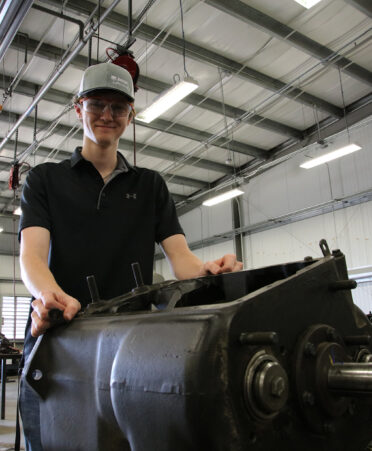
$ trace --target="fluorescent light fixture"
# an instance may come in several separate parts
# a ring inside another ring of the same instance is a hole
[[[3,232],[4,229],[1,227],[0,228],[0,233]]]
[[[316,158],[314,158],[300,165],[301,169],[302,168],[308,169],[333,160],[361,149],[361,147],[355,144],[351,144],[336,150],[328,153]]]
[[[220,203],[224,201],[238,196],[244,194],[244,192],[238,189],[233,189],[229,191],[222,194],[209,199],[203,202],[203,205],[208,206],[212,206]]]
[[[13,214],[15,215],[19,215],[19,217],[22,213],[21,207],[17,207],[14,211]]]
[[[153,103],[148,107],[137,115],[136,119],[145,123],[149,123],[156,118],[169,109],[184,98],[193,91],[198,88],[197,82],[190,77],[186,77],[184,80],[177,83],[173,86],[155,98]]]
[[[295,0],[295,1],[303,6],[308,9],[312,7],[321,1],[322,0]]]

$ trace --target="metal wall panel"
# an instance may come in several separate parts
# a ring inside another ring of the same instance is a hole
[[[232,230],[232,221],[231,202],[227,201],[212,207],[208,207],[202,206],[180,217],[180,222],[185,231],[187,240],[189,243],[200,240]],[[213,197],[214,193],[210,196]]]
[[[15,268],[15,275],[16,279],[20,279],[20,273],[19,258],[17,255],[15,258],[15,263],[13,256],[1,255],[0,262],[0,278],[13,278],[14,272],[14,266]]]
[[[372,310],[372,279],[368,282],[358,282],[358,287],[353,291],[353,295],[354,303],[359,306],[364,313],[370,313]]]
[[[351,129],[349,134],[346,132],[327,140],[329,147],[323,148],[318,144],[310,146],[289,160],[280,164],[261,175],[252,179],[249,183],[243,186],[245,193],[242,200],[245,212],[244,219],[244,225],[255,224],[279,216],[293,213],[301,209],[311,207],[334,199],[338,199],[372,189],[372,129],[370,120]],[[309,159],[347,145],[350,141],[361,145],[362,150],[347,156],[308,170],[300,168],[300,164]]]
[[[320,239],[325,238],[331,249],[341,249],[346,256],[348,268],[352,268],[371,265],[372,259],[372,201],[322,215],[317,216],[261,232],[245,237],[246,255],[246,268],[252,268],[302,259],[306,256],[320,257],[321,253],[318,243]]]

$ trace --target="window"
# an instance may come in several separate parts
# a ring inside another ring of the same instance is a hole
[[[3,296],[2,309],[2,317],[1,332],[10,340],[19,339],[23,340],[25,328],[29,312],[30,304],[30,297],[23,297]]]

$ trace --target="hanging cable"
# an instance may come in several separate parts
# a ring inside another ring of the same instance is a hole
[[[17,158],[18,136],[18,129],[16,130],[15,139],[14,150],[13,163],[10,172],[8,184],[9,189],[13,191],[15,194],[15,190],[18,188],[19,184],[19,169],[20,167],[19,162]]]
[[[18,132],[18,128],[15,135],[14,156],[13,165],[10,176],[9,181],[9,188],[13,190],[13,246],[13,292],[14,314],[14,320],[13,337],[14,343],[16,336],[16,287],[16,251],[15,253],[16,245],[16,218],[14,213],[16,206],[16,190],[19,185],[19,165],[17,161]]]
[[[183,49],[183,57],[184,73],[187,75],[185,76],[189,76],[189,75],[186,68],[186,45],[184,29],[184,24],[183,11],[182,0],[179,0],[180,6],[181,24],[182,37]]]
[[[341,70],[339,66],[338,68],[339,78],[340,86],[342,101],[344,116],[345,123],[348,137],[348,142],[350,145],[350,133],[347,119],[346,110],[346,106],[345,101],[344,92],[341,74]]]
[[[100,24],[97,29],[97,55],[96,59],[98,63],[99,60],[99,51],[100,33]],[[98,0],[98,22],[100,22],[101,12],[101,0]]]
[[[38,108],[38,103],[35,107],[34,112],[34,125],[33,136],[33,140],[36,141],[37,129],[37,124]]]
[[[16,251],[15,253],[16,245],[16,218],[13,212],[13,219],[12,217],[13,223],[13,291],[14,313],[14,320],[13,337],[14,343],[15,345],[16,333],[16,326],[17,316],[16,309],[17,311],[16,290]],[[15,210],[16,202],[16,192],[14,189],[13,194],[13,211]]]
[[[224,92],[223,84],[222,69],[218,66],[218,70],[220,82],[222,111],[225,128],[227,144],[228,149],[227,152],[227,158],[225,162],[225,163],[231,165],[229,164],[233,163],[231,155],[232,155],[230,143],[231,139],[229,137],[228,125],[227,121],[226,110]]]
[[[330,193],[332,205],[332,213],[334,226],[335,240],[336,244],[336,248],[339,248],[338,243],[337,225],[335,209],[334,200],[334,196],[333,192],[332,183],[329,165],[327,162],[326,165],[328,174],[328,178]]]
[[[323,141],[322,141],[320,133],[320,125],[319,121],[318,112],[316,105],[314,105],[313,109],[314,117],[317,129],[318,139],[318,143],[321,144],[322,144]]]
[[[88,67],[90,67],[92,63],[92,38],[93,40],[92,36],[89,40],[88,45]]]
[[[130,43],[132,36],[132,0],[128,0],[128,40]]]
[[[133,163],[135,167],[136,165],[136,137],[135,122],[135,118],[134,115],[132,120],[133,122]]]

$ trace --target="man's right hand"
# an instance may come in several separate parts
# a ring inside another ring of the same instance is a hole
[[[56,309],[63,311],[63,317],[66,321],[70,321],[77,313],[81,308],[79,301],[63,292],[44,291],[40,293],[39,297],[32,302],[33,311],[31,315],[32,320],[31,333],[33,337],[37,337],[45,332],[50,327],[53,325],[49,317],[49,310]]]

